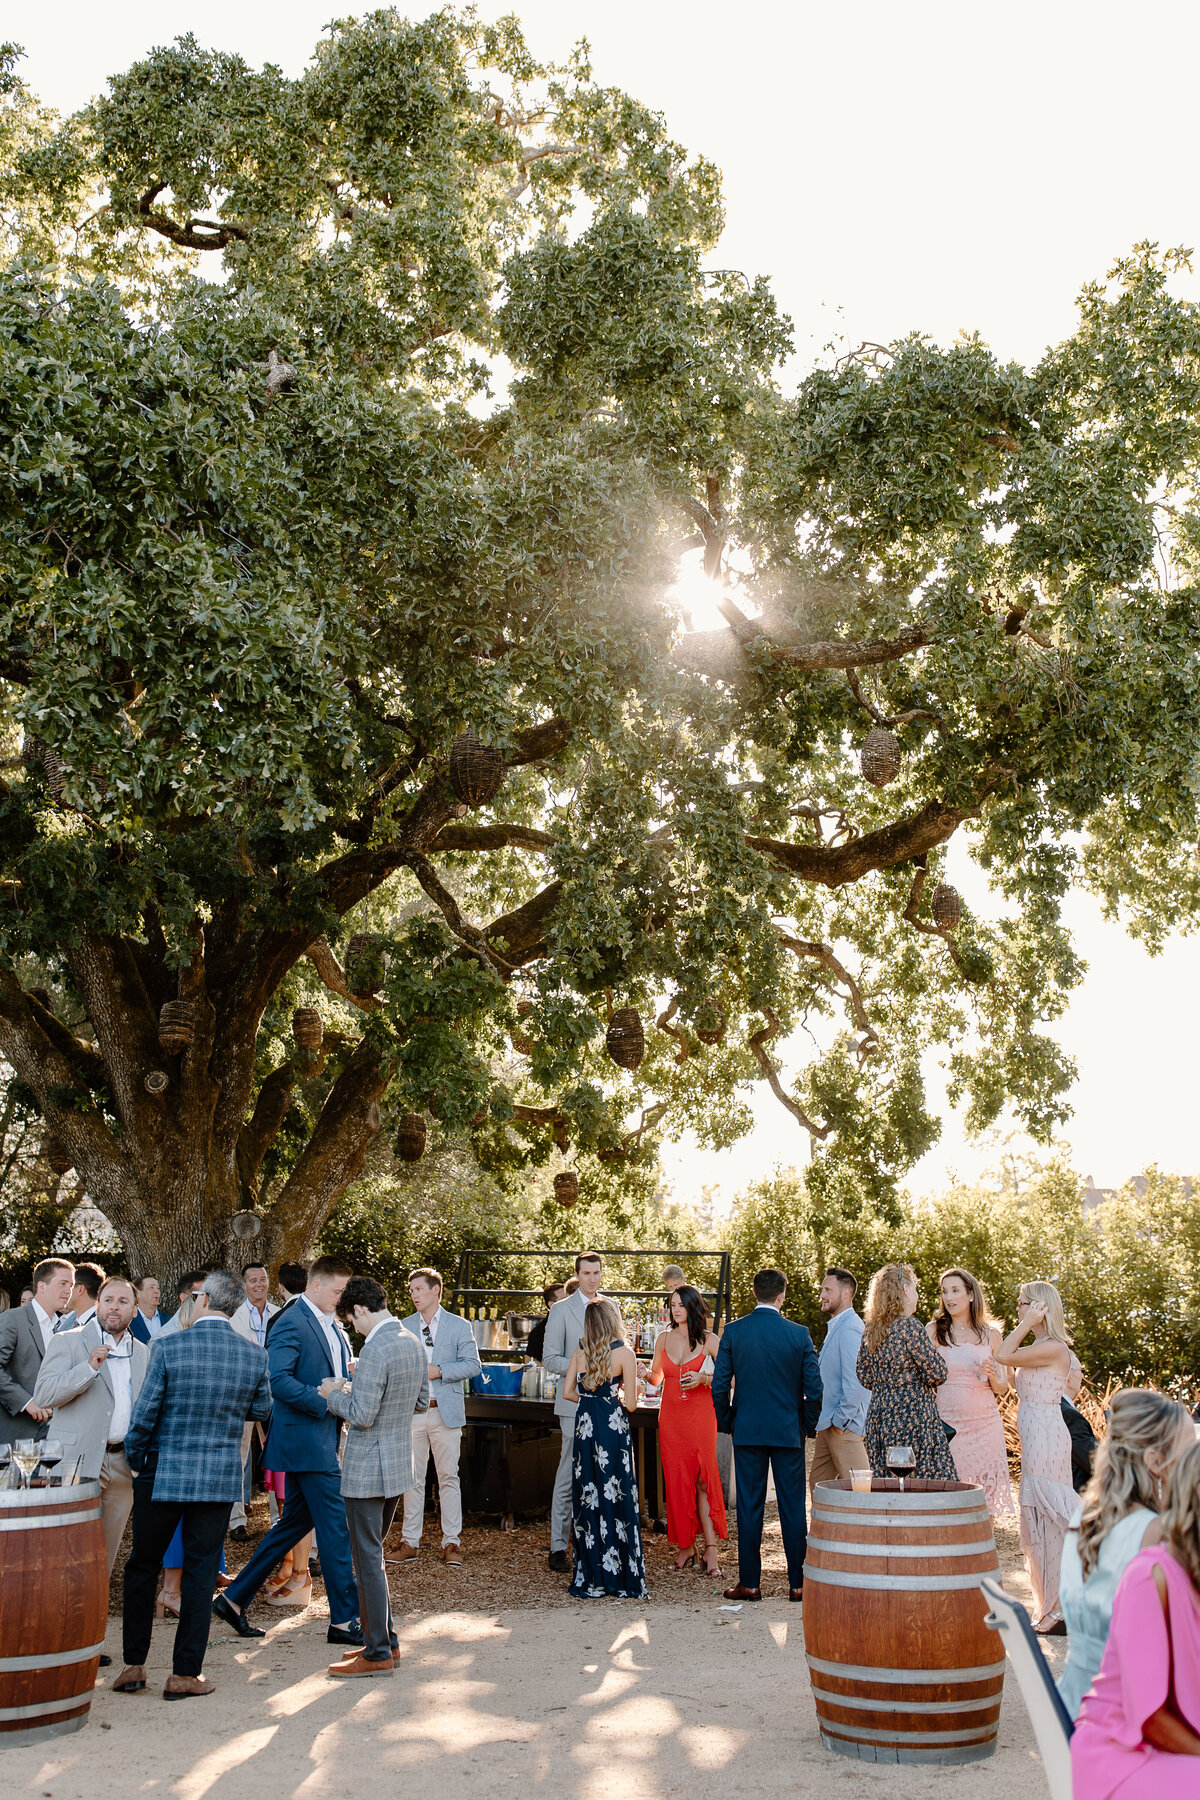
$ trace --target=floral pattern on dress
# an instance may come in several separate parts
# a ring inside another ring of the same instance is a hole
[[[576,1597],[648,1597],[640,1532],[637,1483],[633,1473],[631,1434],[628,1415],[617,1399],[619,1381],[609,1379],[592,1392],[580,1380],[573,1460],[573,1533],[574,1569],[569,1591]]]
[[[915,1476],[920,1479],[957,1481],[957,1474],[935,1396],[936,1390],[947,1378],[946,1362],[930,1342],[923,1326],[912,1316],[894,1322],[877,1351],[869,1352],[864,1334],[857,1361],[857,1377],[871,1393],[863,1440],[874,1477],[885,1478],[891,1474],[885,1463],[888,1446],[911,1444],[916,1456]]]

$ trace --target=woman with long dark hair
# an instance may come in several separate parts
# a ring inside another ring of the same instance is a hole
[[[714,1577],[721,1573],[716,1539],[726,1540],[728,1534],[716,1450],[717,1422],[711,1395],[712,1365],[719,1348],[719,1337],[710,1329],[708,1309],[696,1288],[684,1285],[670,1294],[668,1304],[672,1326],[656,1343],[650,1383],[662,1385],[659,1437],[670,1543],[678,1549],[673,1567],[678,1571],[695,1564],[695,1539],[703,1535],[705,1572]]]
[[[966,1269],[955,1267],[944,1270],[939,1279],[941,1306],[926,1328],[930,1340],[945,1361],[949,1375],[936,1394],[937,1407],[944,1424],[954,1431],[950,1453],[960,1479],[982,1486],[992,1516],[1015,1515],[1004,1432],[996,1398],[1008,1391],[1008,1380],[994,1357],[1002,1336],[992,1321],[984,1289],[976,1277]]]
[[[890,1263],[872,1275],[864,1312],[864,1331],[857,1362],[858,1379],[871,1393],[863,1439],[874,1477],[888,1477],[886,1455],[888,1446],[911,1445],[917,1461],[913,1474],[922,1479],[955,1481],[957,1476],[934,1393],[947,1380],[947,1364],[914,1316],[919,1297],[914,1269],[905,1263]]]

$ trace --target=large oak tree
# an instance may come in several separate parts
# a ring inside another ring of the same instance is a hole
[[[1196,908],[1198,464],[1200,321],[1171,291],[1172,259],[1143,246],[1082,298],[1078,332],[1031,369],[999,364],[978,339],[859,347],[783,392],[789,332],[764,282],[719,266],[720,179],[640,103],[596,84],[582,55],[562,69],[538,65],[515,28],[447,10],[417,24],[385,11],[331,29],[297,80],[182,40],[130,68],[76,119],[41,110],[6,55],[0,145],[4,240],[0,292],[0,729],[0,1051],[134,1261],[168,1271],[229,1252],[234,1214],[259,1214],[270,1260],[308,1248],[389,1115],[414,1110],[475,1134],[479,1157],[574,1155],[586,1178],[690,1124],[716,1144],[745,1130],[748,1084],[765,1079],[815,1145],[812,1192],[880,1200],[935,1136],[918,1065],[929,1044],[948,1045],[953,1091],[979,1126],[1008,1106],[1042,1137],[1063,1117],[1071,1072],[1046,1030],[1080,972],[1058,916],[1069,883],[1086,878],[1152,937]],[[936,923],[929,899],[956,833],[993,880],[996,917]],[[646,1018],[646,1060],[622,1074],[603,1050],[609,1008],[633,1006]],[[898,740],[899,772],[873,786],[859,764],[869,730]],[[322,1012],[321,1046],[291,1044],[290,1016],[301,1005]],[[722,624],[693,630],[701,569]],[[809,1021],[813,1053],[789,1069],[780,1050]],[[452,752],[466,731],[480,739],[473,778]],[[500,791],[479,802],[490,750],[503,764]],[[170,1001],[187,1043],[159,1032]],[[496,1078],[516,1038],[518,1078]]]

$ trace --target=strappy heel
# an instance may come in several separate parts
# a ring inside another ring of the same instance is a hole
[[[696,1567],[696,1555],[694,1550],[681,1562],[676,1561],[671,1564],[671,1572],[683,1574],[689,1567]]]

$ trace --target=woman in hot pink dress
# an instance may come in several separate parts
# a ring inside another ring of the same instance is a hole
[[[947,1381],[935,1391],[940,1418],[956,1432],[949,1448],[960,1480],[981,1485],[992,1517],[1014,1515],[1004,1430],[996,1398],[1008,1391],[1008,1380],[994,1357],[1002,1336],[991,1321],[986,1297],[977,1277],[963,1268],[950,1268],[940,1276],[941,1309],[930,1321],[926,1332],[947,1365]]]
[[[1179,1461],[1171,1477],[1169,1503],[1162,1517],[1163,1545],[1141,1551],[1128,1566],[1117,1590],[1109,1635],[1099,1673],[1083,1700],[1071,1745],[1073,1800],[1200,1800],[1200,1547],[1200,1445],[1193,1445]]]

